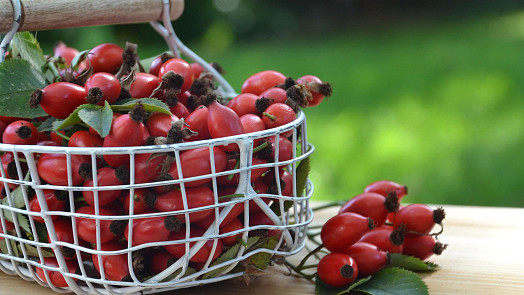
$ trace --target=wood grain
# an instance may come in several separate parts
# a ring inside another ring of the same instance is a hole
[[[431,273],[421,274],[432,295],[453,294],[500,294],[509,295],[524,294],[524,257],[521,246],[524,235],[524,225],[522,221],[524,209],[518,208],[470,207],[444,205],[447,215],[444,221],[445,230],[441,237],[441,242],[450,244],[447,249],[441,256],[436,256],[429,259],[441,265],[441,269]],[[287,276],[285,267],[273,266],[270,274],[259,277],[257,281],[248,286],[239,278],[203,286],[160,293],[164,295],[173,294],[181,295],[238,294],[262,295],[271,294],[315,294],[313,283],[295,275]],[[27,282],[17,277],[0,273],[0,294],[35,294],[50,295],[56,293],[33,282]],[[322,224],[337,212],[336,208],[317,212],[313,224]],[[304,253],[291,258],[297,262]]]
[[[45,30],[102,25],[132,23],[141,23],[153,21],[161,18],[163,7],[163,0],[21,0],[23,8],[23,20],[21,26],[18,31],[28,31]],[[0,0],[0,33],[5,33],[11,29],[13,17],[13,10],[10,0]],[[171,20],[179,18],[184,8],[184,0],[171,0],[171,8],[170,12]]]

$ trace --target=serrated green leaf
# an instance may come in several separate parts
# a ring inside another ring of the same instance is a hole
[[[179,269],[172,274],[163,279],[162,282],[165,282],[173,280],[176,277],[181,273],[182,269]],[[182,277],[185,277],[193,274],[197,272],[196,269],[195,269],[191,267],[187,267],[186,271]]]
[[[232,260],[237,257],[241,244],[237,243],[239,244],[236,244],[230,248],[214,261],[210,266],[212,267],[225,262]],[[228,265],[222,267],[206,273],[203,277],[203,279],[205,279],[212,278],[217,276],[223,271],[230,266]]]
[[[271,261],[272,253],[261,252],[251,256],[249,264],[261,270],[266,269],[269,264]],[[279,237],[277,236],[273,236],[263,243],[259,245],[256,249],[262,248],[269,249],[273,250],[277,244],[279,239]]]
[[[3,212],[5,219],[11,222],[14,222],[14,216],[16,216],[17,217],[18,225],[26,231],[26,232],[31,233],[31,229],[27,216],[24,215],[20,213],[16,213],[16,215],[14,215],[12,211],[7,209],[3,209]],[[1,204],[6,205],[4,206],[9,206],[8,201],[7,203],[7,198],[5,198],[1,200]]]
[[[411,271],[395,267],[387,267],[374,274],[370,280],[353,289],[354,291],[366,292],[373,295],[429,295],[427,286],[419,276]]]
[[[53,124],[56,120],[57,119],[53,117],[49,117],[41,123],[37,128],[38,132],[49,132],[53,131]]]
[[[12,191],[10,196],[13,202],[12,203],[13,206],[17,208],[21,208],[25,207],[25,202],[23,194],[23,190],[26,189],[25,186],[19,185],[17,188]]]
[[[33,118],[45,116],[47,115],[41,107],[32,110],[27,104],[33,91],[39,88],[43,88],[46,84],[45,77],[40,72],[30,65],[29,61],[18,59],[10,59],[0,64],[0,116],[10,116],[26,118]]]
[[[33,257],[39,257],[38,250],[36,247],[28,244],[26,244],[24,245],[27,255]],[[45,248],[41,248],[42,253],[43,257],[55,257],[55,255],[51,249]],[[21,246],[20,244],[16,245],[18,246],[19,252],[22,252]]]
[[[21,254],[23,254],[19,252],[19,249],[16,242],[13,240],[9,240],[9,241],[13,255],[14,256],[18,257],[22,257]]]
[[[4,240],[0,241],[0,251],[5,254],[6,254],[10,253],[8,252],[7,241],[6,239],[2,239]]]
[[[240,243],[244,245],[246,249],[246,251],[251,249],[260,239],[260,237],[254,236],[252,237],[248,237],[248,238],[247,242],[242,240]]]
[[[338,288],[332,287],[323,282],[316,274],[315,279],[315,290],[318,295],[336,295],[349,294],[351,290],[352,290],[371,279],[371,276],[357,280],[349,286]]]
[[[99,106],[90,104],[85,104],[78,106],[66,119],[62,120],[57,120],[52,124],[53,126],[53,130],[57,131],[73,125],[78,124],[83,122],[81,118],[79,116],[79,112],[84,109],[101,109],[102,107],[103,106]]]
[[[307,157],[302,160],[299,164],[296,170],[297,192],[298,196],[303,196],[306,188],[307,181],[311,168],[310,157]]]
[[[38,236],[38,241],[44,243],[50,242],[48,240],[47,229],[44,223],[35,222],[36,231]]]
[[[40,46],[37,40],[34,35],[27,31],[25,32],[20,32],[16,33],[12,41],[12,47],[15,48],[18,53],[23,59],[28,61],[35,69],[40,70],[45,63],[46,59]]]
[[[423,261],[418,258],[411,256],[395,253],[391,254],[391,261],[390,266],[397,267],[412,271],[433,271],[439,268],[439,267],[436,263]]]
[[[101,109],[100,106],[94,106],[97,108],[84,108],[78,111],[78,117],[85,123],[97,131],[99,135],[103,138],[109,134],[111,127],[113,117],[113,113],[109,104],[106,100],[104,105]]]
[[[169,108],[165,103],[157,99],[153,98],[140,98],[136,99],[131,99],[119,101],[119,103],[111,105],[111,109],[121,111],[129,111],[133,109],[137,102],[141,102],[143,104],[145,111],[150,112],[159,112],[171,115]]]

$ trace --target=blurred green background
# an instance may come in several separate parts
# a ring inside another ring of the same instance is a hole
[[[227,70],[226,77],[237,91],[248,76],[262,70],[273,69],[295,78],[310,73],[332,83],[334,95],[319,106],[306,110],[309,140],[316,146],[312,167],[311,178],[315,186],[314,200],[347,199],[361,192],[368,183],[381,179],[389,179],[409,186],[408,202],[506,206],[524,207],[524,6],[517,1],[364,1],[290,1],[187,0],[184,15],[173,23],[179,36],[190,48],[209,61],[216,61]],[[138,43],[140,57],[146,58],[168,50],[163,40],[148,24],[107,26],[38,32],[37,36],[45,52],[51,52],[54,42],[60,40],[81,50],[106,42],[112,42],[123,46],[126,41]]]

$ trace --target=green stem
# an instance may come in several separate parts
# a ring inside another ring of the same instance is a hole
[[[219,197],[218,196],[218,200],[228,199],[233,198],[237,198],[244,197],[244,194],[228,194],[230,195],[226,195]]]
[[[305,256],[297,267],[300,271],[310,257],[320,251],[324,246],[325,245],[321,244],[316,247],[316,248],[311,251]]]
[[[253,153],[255,153],[267,147],[268,146],[268,142],[266,141],[264,141],[264,142],[255,148],[253,149]]]
[[[272,121],[275,121],[277,119],[276,116],[270,114],[265,112],[263,112],[263,115],[267,117]]]
[[[70,137],[66,136],[67,135],[60,133],[62,132],[57,131],[54,133],[60,137],[65,140],[68,141],[70,140]]]
[[[305,278],[309,280],[312,280],[315,276],[316,273],[312,274],[307,274],[302,272],[299,268],[288,261],[286,259],[285,263],[286,265],[298,274],[299,274]]]

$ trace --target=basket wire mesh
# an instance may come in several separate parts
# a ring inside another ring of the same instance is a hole
[[[296,255],[304,246],[307,227],[314,216],[309,206],[309,200],[313,192],[313,184],[307,179],[304,192],[297,184],[297,168],[299,163],[310,156],[315,149],[307,140],[306,115],[300,111],[293,122],[272,129],[229,137],[176,144],[148,146],[100,148],[77,148],[30,145],[12,145],[0,143],[0,153],[11,153],[16,167],[16,177],[10,177],[1,158],[0,178],[5,194],[4,201],[0,204],[1,240],[5,240],[5,252],[0,252],[0,269],[7,274],[16,275],[27,281],[34,281],[59,293],[74,292],[78,294],[148,294],[205,284],[241,276],[245,273],[236,266],[259,253],[283,256]],[[184,177],[184,170],[181,164],[176,166],[178,178],[170,180],[142,182],[137,180],[136,160],[141,155],[168,153],[173,154],[175,163],[181,163],[181,156],[184,152],[205,147],[209,152],[210,174]],[[183,220],[181,230],[185,235],[183,239],[133,245],[134,223],[143,218],[161,218],[174,215]],[[163,23],[151,22],[152,26],[166,41],[171,51],[178,56],[183,55],[200,64],[214,76],[219,85],[218,91],[221,96],[230,98],[236,95],[229,83],[210,65],[184,45],[175,34],[169,18],[169,0],[163,0]],[[135,214],[133,198],[137,189],[151,189],[165,186],[177,186],[181,192],[183,208],[175,211]],[[140,277],[134,270],[134,253],[176,244],[184,245],[184,254],[163,271],[147,278]],[[100,165],[98,159],[106,155],[125,155],[129,157],[129,184],[99,186],[98,171]],[[292,176],[292,196],[284,196],[279,173],[275,173],[276,193],[259,193],[252,186],[251,173],[254,169],[278,170],[285,167]],[[38,159],[46,154],[59,154],[66,158],[67,185],[54,185],[41,181],[37,165]],[[85,262],[93,255],[100,256],[126,255],[129,278],[124,281],[110,279],[102,259],[98,259],[99,277],[92,275]],[[102,250],[102,239],[101,235],[103,223],[116,220],[128,222],[126,247],[116,250]],[[116,190],[129,191],[129,210],[121,215],[102,215],[99,200],[99,193]],[[229,170],[217,171],[215,166],[215,148],[230,144],[239,145],[239,166]],[[213,204],[190,208],[187,194],[190,183],[206,179],[206,184],[213,193]],[[214,263],[215,252],[220,251],[219,239],[241,234],[242,243],[233,258],[218,264]],[[91,164],[93,186],[75,185],[73,178],[73,161],[74,157],[86,157]],[[274,137],[274,160],[261,164],[252,164],[254,141]],[[268,248],[247,249],[245,243],[252,233],[261,230],[278,232],[276,245]],[[238,204],[243,205],[243,228],[231,232],[221,233],[219,225]],[[238,183],[234,195],[242,196],[221,202],[217,178],[238,175]],[[212,211],[213,221],[200,236],[192,236],[191,214],[207,210]],[[48,208],[44,190],[62,191],[67,194],[68,210],[53,211]],[[91,246],[87,245],[79,238],[77,223],[84,219],[95,220],[96,242]],[[74,243],[65,242],[58,239],[53,220],[58,217],[71,219]],[[75,204],[75,196],[89,190],[94,194],[94,214],[78,213]],[[4,37],[0,54],[2,61],[8,45],[18,27],[16,19],[21,16],[20,0],[12,0],[14,15],[13,29]],[[250,206],[258,206],[263,213],[268,216],[273,224],[250,225]],[[191,260],[210,240],[213,244],[207,257],[197,270],[190,270]],[[292,142],[292,158],[287,160],[279,160],[279,139],[285,135]],[[70,273],[68,267],[71,260],[63,255],[61,248],[67,248],[74,251],[79,270],[75,273]],[[57,287],[52,283],[51,272],[59,272],[66,280],[68,287]],[[40,213],[28,210],[31,197],[28,189],[34,192],[41,207]],[[40,242],[39,224],[34,217],[43,219],[49,240]],[[44,260],[49,253],[55,255],[58,266],[45,265]],[[44,269],[45,283],[36,273],[37,268]],[[9,220],[14,224],[14,234],[9,234]],[[24,232],[22,222],[28,222],[29,233]],[[213,276],[205,277],[211,272],[215,272]]]

